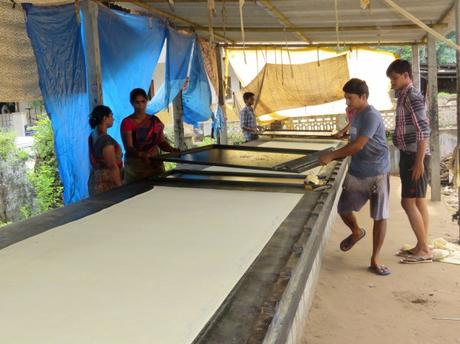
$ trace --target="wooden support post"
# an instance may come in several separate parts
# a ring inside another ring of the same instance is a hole
[[[84,34],[85,56],[89,89],[88,88],[89,102],[89,110],[91,111],[95,106],[103,103],[102,86],[101,67],[98,30],[97,20],[98,12],[98,4],[95,2],[89,0],[81,2],[81,8],[84,14],[83,22],[84,28]]]
[[[457,131],[457,151],[458,155],[457,158],[460,162],[460,148],[459,150],[460,144],[460,76],[460,52],[458,51],[456,52],[457,72]],[[456,10],[455,14],[456,30],[456,39],[457,45],[460,45],[460,0],[456,0],[455,8]],[[460,242],[460,186],[459,184],[458,193],[458,198],[459,202],[457,206],[458,211],[457,212],[457,220],[459,231],[459,244]],[[456,178],[456,176],[453,177]]]
[[[413,80],[413,84],[417,89],[421,91],[421,85],[420,64],[420,52],[419,45],[415,44],[413,45],[412,46],[412,68]]]
[[[181,90],[174,100],[171,107],[173,114],[174,132],[174,136],[175,146],[181,150],[187,149],[186,145],[185,145],[183,117],[182,94]]]
[[[228,140],[227,133],[227,120],[225,104],[225,93],[223,77],[223,71],[222,54],[221,52],[222,48],[216,45],[216,58],[217,62],[218,82],[219,87],[218,94],[219,106],[221,106],[224,116],[224,120],[220,131],[217,140],[218,144],[227,144]]]
[[[428,89],[427,93],[429,97],[429,111],[431,127],[431,172],[431,201],[441,201],[440,166],[440,158],[439,135],[438,101],[437,70],[436,40],[432,35],[428,35],[427,53],[428,61]]]

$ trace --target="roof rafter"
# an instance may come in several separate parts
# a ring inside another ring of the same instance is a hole
[[[146,10],[151,13],[164,17],[173,21],[177,23],[185,24],[189,27],[192,27],[195,31],[209,32],[209,28],[184,18],[163,10],[158,9],[147,3],[141,1],[135,0],[131,0],[128,2]],[[233,41],[219,34],[215,34],[215,38],[216,37],[224,41],[232,42]],[[118,1],[121,3],[122,1]]]
[[[272,0],[257,0],[256,3],[262,7],[269,13],[277,18],[281,24],[283,24],[286,28],[290,28],[295,29],[296,27],[276,6],[275,7],[271,1]],[[304,41],[308,43],[312,43],[311,39],[310,39],[305,35],[301,32],[297,31],[294,31],[299,38]]]
[[[297,32],[316,33],[320,33],[335,32],[337,29],[330,27],[302,27],[286,28],[278,27],[280,28],[270,27],[245,27],[245,32],[268,32],[272,33],[285,32]],[[391,26],[356,26],[340,27],[339,32],[349,32],[372,31],[384,31],[407,30],[422,30],[419,26],[415,25],[395,25]],[[213,27],[214,31],[239,32],[241,28],[237,27]],[[434,25],[429,25],[430,27],[438,29],[445,28],[447,27],[447,24],[436,24]]]

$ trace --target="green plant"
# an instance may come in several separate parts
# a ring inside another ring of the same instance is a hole
[[[17,148],[15,141],[15,134],[12,132],[6,132],[0,131],[0,223],[12,222],[19,219],[20,208],[31,203],[31,192],[30,184],[27,177],[27,167],[26,162],[29,157],[28,153]]]
[[[456,96],[456,94],[455,93],[439,92],[438,95],[438,97],[445,97]]]
[[[169,171],[175,168],[176,168],[177,164],[173,162],[164,162],[165,171]]]
[[[241,131],[229,131],[228,134],[228,143],[231,145],[239,145],[244,143],[245,142],[243,134]]]
[[[16,136],[14,132],[6,132],[0,131],[0,157],[3,161],[12,160],[20,160],[22,161],[27,160],[28,156],[27,152],[25,152],[17,148],[15,144],[15,138]]]
[[[0,222],[0,228],[8,225],[12,223],[10,222]]]
[[[204,136],[202,141],[195,144],[195,147],[200,147],[208,145],[214,144],[216,143],[216,139],[213,138],[208,136]]]
[[[58,170],[57,161],[54,148],[54,139],[51,122],[46,114],[41,114],[36,124],[33,129],[36,133],[34,137],[35,140],[33,148],[36,156],[36,161],[34,171],[30,173],[29,178],[34,188],[36,199],[38,206],[38,213],[63,206],[63,187],[59,177]]]

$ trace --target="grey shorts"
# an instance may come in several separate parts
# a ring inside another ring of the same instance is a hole
[[[389,218],[389,192],[390,188],[389,181],[389,174],[385,174],[374,177],[360,178],[347,174],[343,184],[343,188],[338,205],[338,214],[346,214],[358,211],[370,200],[370,216],[375,220],[381,220]]]

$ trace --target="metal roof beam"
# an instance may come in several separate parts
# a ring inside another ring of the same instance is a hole
[[[290,28],[295,29],[296,27],[281,11],[277,9],[270,0],[259,0],[255,2],[262,7],[269,13],[277,18],[281,24],[283,24],[286,28]],[[297,31],[294,31],[299,38],[304,41],[308,43],[312,43],[311,39],[310,39],[305,35],[301,32]]]
[[[285,49],[288,48],[336,48],[336,41],[330,41],[332,42],[318,43],[314,43],[310,44],[306,43],[253,43],[255,44],[248,43],[244,44],[240,43],[218,43],[218,45],[223,47],[230,48],[245,48],[246,50],[251,49],[279,48]],[[361,42],[344,42],[342,48],[346,49],[356,47],[383,46],[410,46],[414,44],[423,44],[419,41],[409,41],[411,42],[399,41],[380,42],[374,41],[365,42],[359,41]]]
[[[207,0],[174,0],[174,3],[177,4],[186,3],[190,4],[197,3],[206,3],[209,1]],[[165,4],[169,2],[166,0],[144,0],[145,3],[150,3]],[[240,1],[238,0],[215,0],[215,2],[232,2],[236,3]]]
[[[271,33],[290,32],[318,33],[336,32],[336,29],[332,27],[296,27],[292,28],[270,27],[245,27],[245,32],[267,32]],[[339,30],[341,32],[350,32],[373,31],[384,31],[407,30],[423,30],[419,26],[415,25],[396,25],[390,26],[358,26],[340,27]],[[240,27],[213,27],[214,31],[240,32]],[[436,29],[446,28],[448,24],[438,24],[429,26]]]
[[[144,2],[136,0],[129,0],[131,1],[126,1],[146,10],[151,13],[168,19],[174,22],[187,25],[187,27],[192,27],[194,30],[209,33],[209,28],[201,25],[197,23],[184,18],[173,14],[163,10],[158,9]],[[224,41],[232,42],[232,41],[219,34],[215,34],[215,37],[220,39]],[[121,3],[125,1],[116,1]]]

